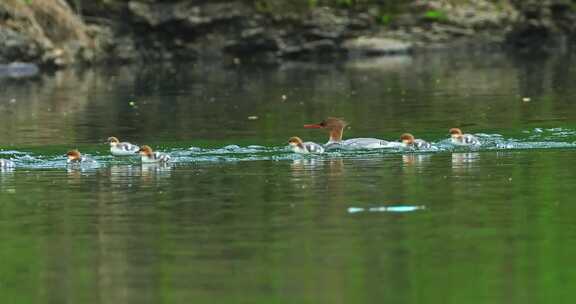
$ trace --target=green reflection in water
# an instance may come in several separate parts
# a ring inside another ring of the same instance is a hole
[[[459,125],[474,133],[494,133],[528,142],[574,142],[574,108],[572,104],[574,72],[568,68],[569,59],[553,57],[539,62],[522,62],[499,54],[470,57],[455,55],[451,57],[436,55],[376,62],[353,62],[342,66],[288,65],[275,68],[198,66],[133,70],[128,67],[80,72],[65,71],[22,82],[4,80],[0,100],[0,144],[3,148],[28,152],[51,161],[75,145],[105,161],[101,167],[77,169],[56,166],[44,168],[21,167],[0,173],[0,298],[6,303],[173,303],[177,302],[260,303],[388,302],[393,303],[532,303],[573,301],[570,287],[576,278],[571,268],[576,230],[572,220],[576,158],[573,149],[502,151],[336,155],[318,158],[291,158],[232,161],[180,162],[168,168],[107,159],[104,140],[111,135],[177,152],[192,146],[212,149],[231,144],[281,146],[292,134],[324,143],[326,133],[303,130],[302,125],[330,115],[344,116],[353,123],[346,136],[373,136],[391,139],[408,130],[428,139],[441,140],[449,127]],[[378,212],[348,213],[350,207],[366,208],[391,205],[426,206],[423,210],[401,213]]]
[[[143,302],[216,301],[239,302],[252,301],[273,302],[364,301],[419,302],[424,295],[435,295],[431,302],[493,301],[538,302],[537,291],[562,292],[561,286],[575,279],[567,265],[572,257],[575,227],[571,218],[573,211],[574,151],[529,151],[440,154],[416,159],[400,155],[363,159],[301,160],[273,162],[265,161],[174,167],[166,172],[154,167],[114,166],[90,172],[51,170],[17,171],[2,175],[1,204],[2,264],[0,274],[2,294],[17,302]],[[354,214],[346,212],[350,206],[368,207],[390,205],[426,205],[425,210],[402,214],[385,212]]]

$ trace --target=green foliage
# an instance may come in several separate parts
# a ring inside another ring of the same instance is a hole
[[[259,12],[268,12],[269,10],[269,8],[266,1],[255,1],[254,4],[255,9]]]
[[[427,10],[424,15],[425,19],[435,22],[439,21],[443,21],[447,20],[447,16],[442,11],[436,10]]]
[[[353,6],[355,1],[353,0],[336,0],[337,5],[347,7],[351,7]]]
[[[379,16],[377,21],[382,25],[388,25],[392,22],[393,16],[390,14],[386,13]]]
[[[313,8],[317,6],[318,6],[318,0],[308,0],[308,4],[309,8]]]

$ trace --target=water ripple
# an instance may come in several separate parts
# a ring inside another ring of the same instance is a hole
[[[301,155],[293,153],[287,146],[275,146],[269,147],[257,145],[242,146],[236,145],[229,145],[218,148],[203,148],[199,147],[179,148],[174,148],[165,152],[170,154],[173,160],[172,164],[189,163],[216,162],[232,162],[270,160],[275,161],[322,158],[365,158],[376,157],[388,154],[401,154],[405,155],[453,152],[506,151],[540,149],[567,149],[576,148],[576,130],[561,128],[536,128],[522,131],[522,138],[506,138],[499,134],[475,134],[480,140],[483,145],[476,147],[465,147],[453,145],[448,138],[435,142],[431,142],[432,148],[421,150],[403,147],[394,147],[382,149],[362,150],[342,150],[332,151],[319,155]],[[29,152],[10,149],[12,150],[0,150],[0,157],[12,160],[17,168],[34,169],[74,169],[75,167],[67,163],[64,155],[39,155]],[[100,167],[107,164],[124,164],[129,165],[140,164],[138,157],[114,157],[110,155],[103,155],[86,153],[87,157],[93,160],[93,162],[81,164],[79,167],[83,169]]]

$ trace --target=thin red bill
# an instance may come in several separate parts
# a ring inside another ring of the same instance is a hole
[[[322,128],[322,126],[318,124],[308,124],[304,125],[304,128],[316,129],[317,128]]]

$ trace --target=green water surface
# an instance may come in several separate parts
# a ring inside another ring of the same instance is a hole
[[[215,62],[176,66],[112,67],[84,70],[64,70],[30,79],[0,79],[0,157],[15,159],[16,169],[0,171],[0,299],[2,303],[551,303],[574,303],[576,276],[573,265],[576,248],[576,169],[576,119],[574,59],[567,55],[527,59],[505,54],[442,53],[324,65],[296,63],[270,67],[222,66]],[[480,135],[487,144],[479,150],[451,149],[420,153],[398,151],[386,152],[331,153],[320,157],[301,157],[283,149],[288,138],[295,135],[321,143],[327,141],[327,134],[319,130],[304,130],[302,124],[318,122],[327,116],[345,117],[351,124],[344,137],[375,137],[395,140],[406,130],[437,144],[447,137],[448,128],[456,126]],[[176,162],[168,166],[141,165],[137,159],[115,159],[109,156],[104,140],[111,135],[171,153]],[[62,154],[75,147],[99,161],[96,167],[67,167]],[[411,207],[415,209],[378,209],[391,206]]]

